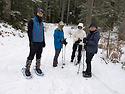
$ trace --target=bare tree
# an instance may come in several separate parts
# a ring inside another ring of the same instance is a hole
[[[46,22],[47,21],[48,13],[48,0],[46,0],[46,8],[45,15],[46,13],[45,17]]]
[[[125,12],[124,10],[123,20],[121,24],[119,35],[119,38],[125,41]]]
[[[88,6],[87,11],[86,22],[85,31],[88,32],[89,30],[89,26],[91,22],[91,18],[92,14],[93,4],[94,0],[88,0]]]
[[[63,21],[65,8],[65,0],[63,0],[62,5],[61,17],[61,21]]]
[[[68,0],[68,4],[67,15],[67,24],[68,26],[69,14],[70,4],[70,0]]]
[[[11,9],[11,0],[2,0],[3,2],[3,7],[2,5],[3,12],[2,10],[3,14],[3,18],[7,21],[10,21],[11,20],[11,16],[9,12]]]

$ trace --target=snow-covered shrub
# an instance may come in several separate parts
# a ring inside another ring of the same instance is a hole
[[[104,57],[103,58],[103,59],[107,59],[114,63],[118,63],[122,61],[120,61],[122,54],[123,56],[122,46],[124,45],[125,46],[124,42],[123,41],[119,41],[117,35],[118,34],[114,34],[110,35],[110,39],[109,36],[104,33],[101,33],[101,36],[100,43],[98,47],[101,49],[102,49],[102,53]]]
[[[15,36],[19,35],[18,36],[22,38],[24,37],[24,34],[20,31],[22,30],[15,30],[13,27],[9,25],[4,23],[0,23],[1,28],[0,29],[0,35],[3,37]]]

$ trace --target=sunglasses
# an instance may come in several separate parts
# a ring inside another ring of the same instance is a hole
[[[78,29],[82,29],[82,27],[80,26],[78,26]]]

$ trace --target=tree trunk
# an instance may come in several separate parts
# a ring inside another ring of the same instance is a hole
[[[3,11],[3,15],[2,16],[4,20],[9,21],[11,20],[11,16],[9,12],[10,12],[11,8],[11,0],[2,0],[3,2],[3,6],[2,7]]]
[[[119,35],[119,39],[124,40],[125,42],[125,12],[124,10],[123,20],[121,24]]]
[[[46,0],[46,4],[45,15],[46,13],[45,18],[46,23],[47,22],[48,12],[48,0]]]
[[[88,6],[87,10],[86,23],[85,30],[88,34],[89,28],[89,26],[91,22],[91,18],[92,14],[93,4],[94,0],[88,0]]]
[[[61,21],[63,21],[64,17],[65,5],[65,0],[63,0],[62,8],[61,15]]]
[[[67,26],[68,24],[69,16],[69,12],[70,4],[70,0],[68,0],[68,4],[67,15]]]

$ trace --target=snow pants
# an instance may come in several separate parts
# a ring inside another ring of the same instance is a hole
[[[58,58],[61,51],[61,49],[55,49],[55,55],[53,61],[53,65],[55,65],[55,67],[58,63]]]
[[[87,74],[91,74],[91,61],[94,55],[94,54],[87,52],[86,53],[86,62],[87,66],[86,70]]]
[[[81,57],[82,45],[79,45],[75,43],[73,45],[73,49],[71,57],[72,61],[74,59],[76,50],[77,50],[77,46],[78,48],[78,55],[77,58],[79,63],[81,59]]]

